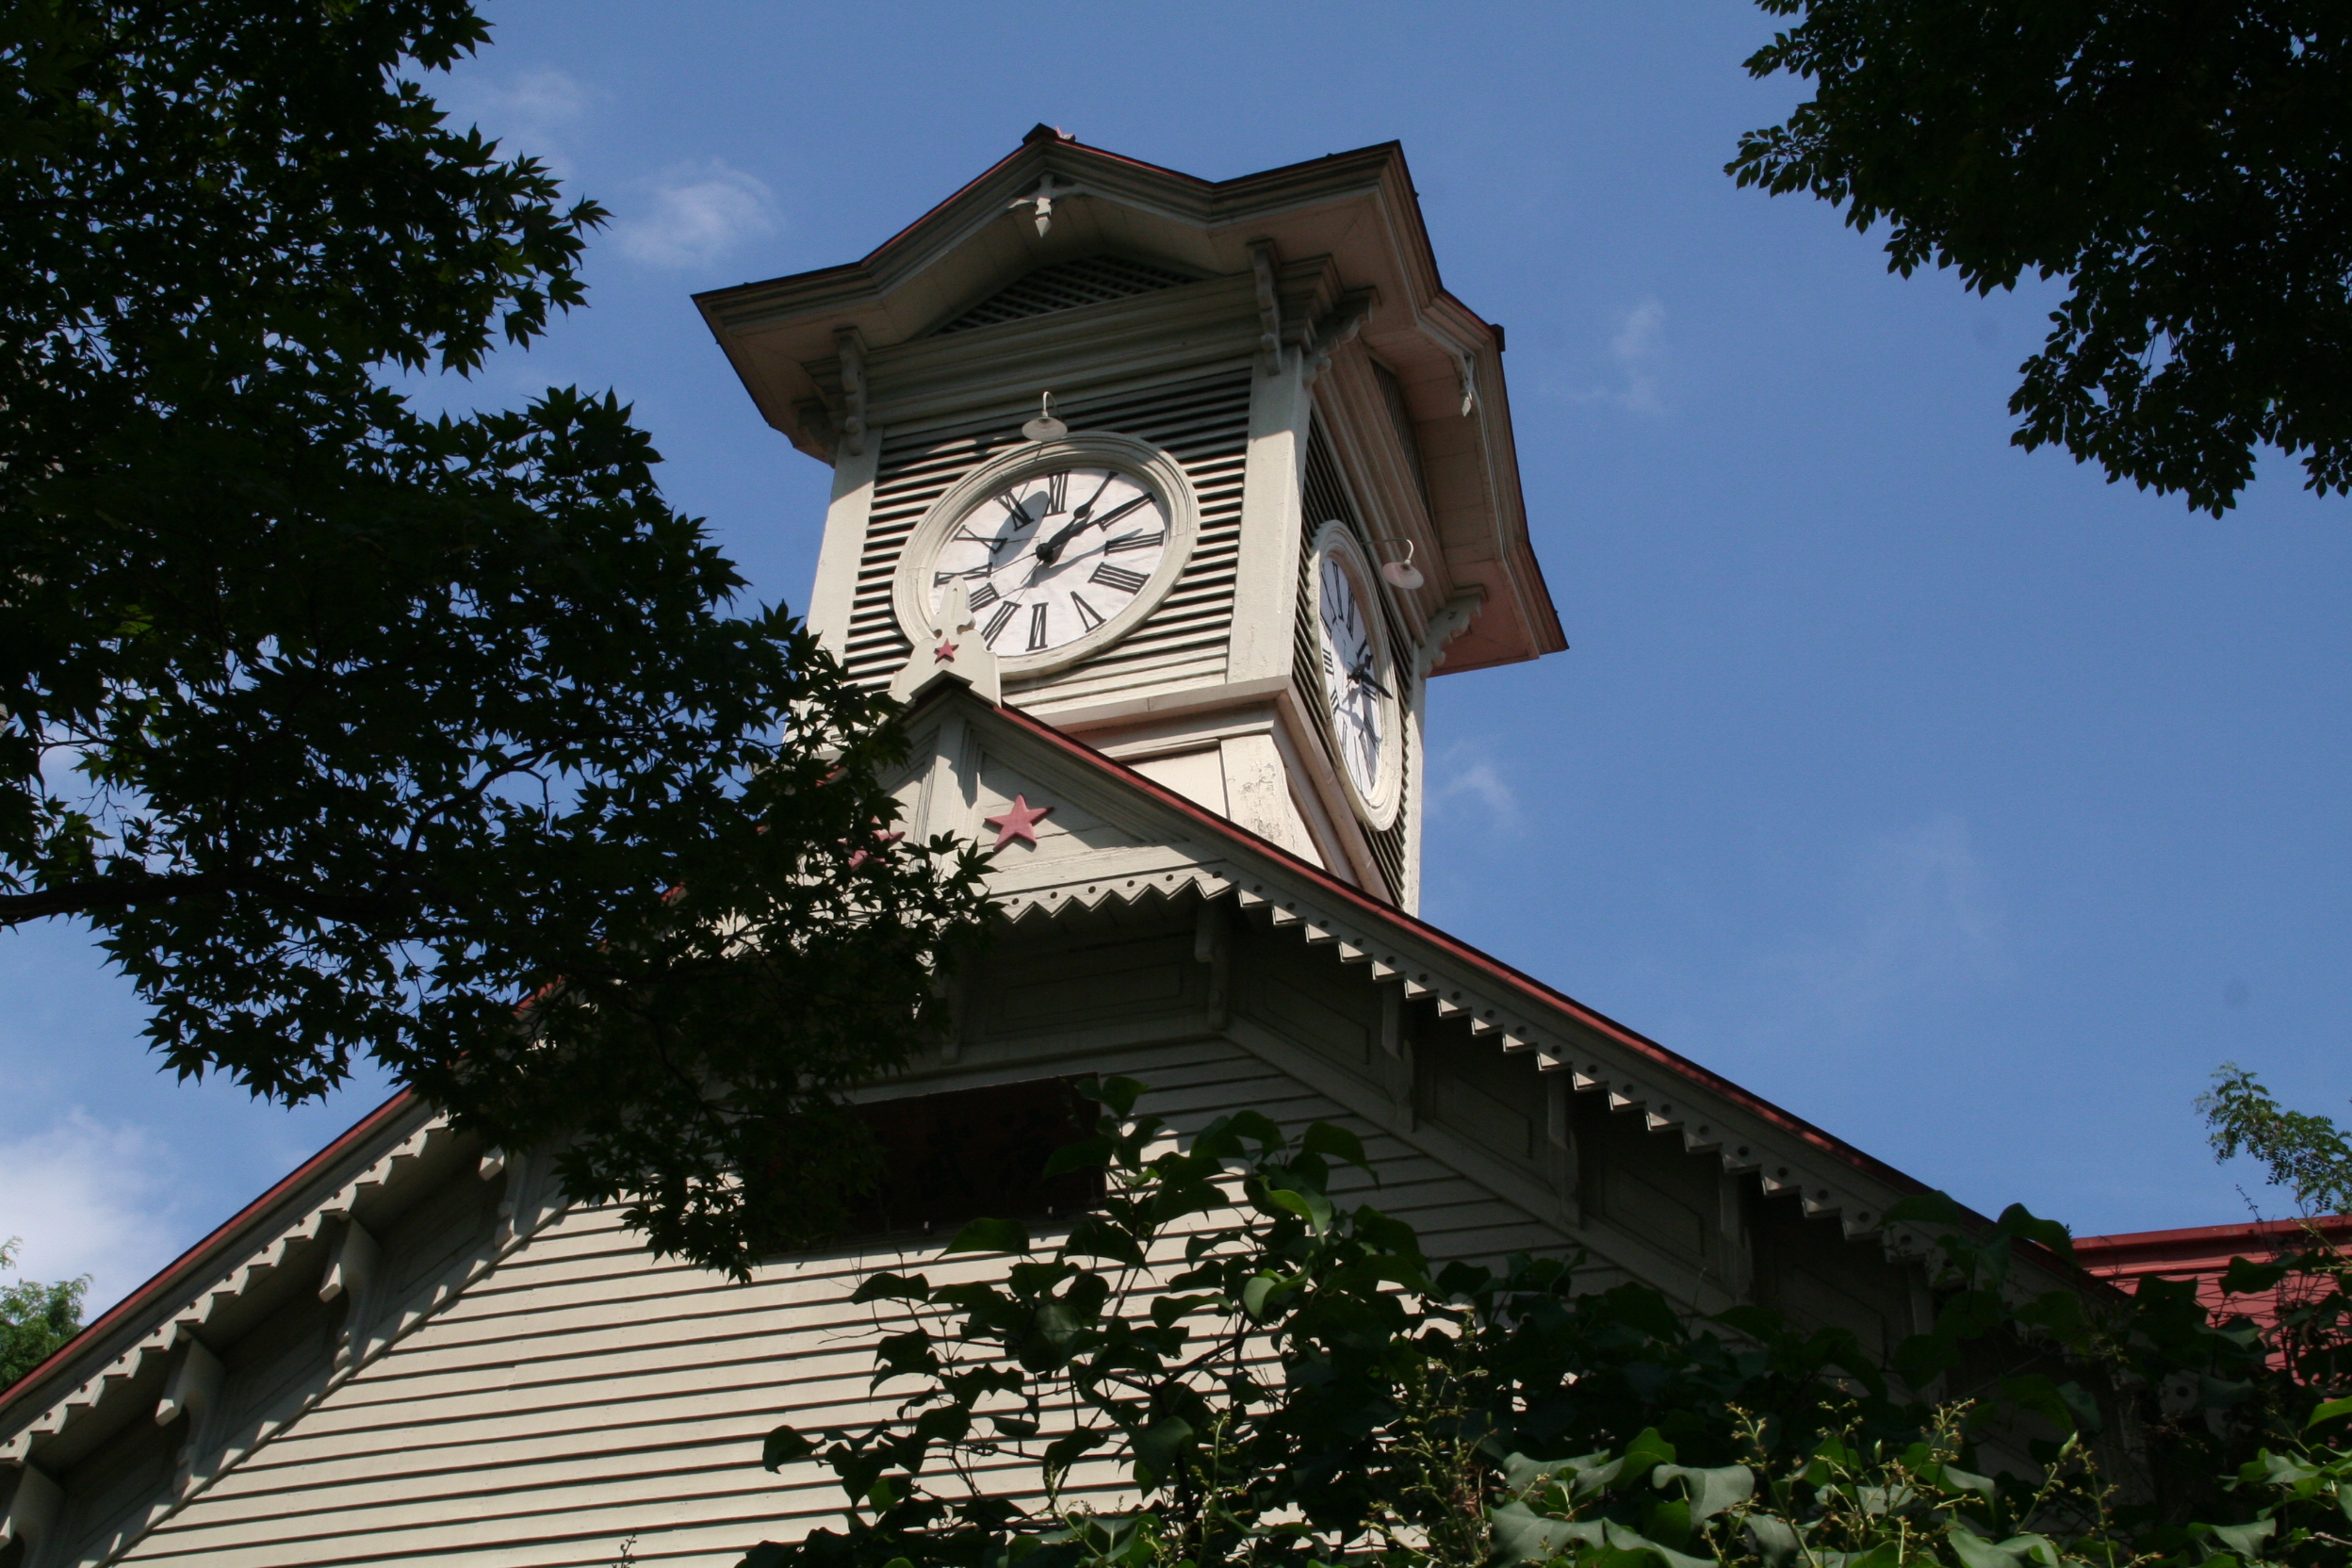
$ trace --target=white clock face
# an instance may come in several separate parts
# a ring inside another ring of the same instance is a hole
[[[1396,743],[1397,715],[1394,676],[1386,659],[1384,644],[1368,619],[1376,608],[1365,602],[1356,577],[1338,549],[1325,547],[1316,553],[1319,651],[1331,735],[1356,796],[1369,813],[1387,795],[1390,752]]]
[[[957,582],[963,584],[973,627],[995,654],[1009,658],[1049,653],[1086,636],[1125,611],[1152,581],[1169,546],[1169,514],[1160,498],[1138,479],[1113,467],[1080,466],[1036,474],[1008,484],[965,511],[939,546],[930,565],[930,603],[936,615]]]

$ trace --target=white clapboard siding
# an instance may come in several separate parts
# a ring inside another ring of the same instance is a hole
[[[838,1521],[843,1498],[828,1472],[805,1464],[771,1477],[757,1464],[760,1440],[772,1425],[861,1427],[886,1417],[906,1382],[871,1390],[871,1343],[906,1321],[887,1304],[851,1305],[857,1283],[876,1270],[923,1271],[935,1282],[992,1275],[1001,1259],[938,1257],[939,1237],[778,1259],[748,1284],[649,1257],[611,1209],[567,1211],[458,1299],[153,1531],[123,1560],[212,1568],[400,1561],[544,1568],[611,1563],[632,1534],[635,1561],[726,1566],[759,1539],[787,1540]],[[1383,1182],[1342,1182],[1343,1201],[1370,1201],[1417,1225],[1432,1256],[1497,1258],[1512,1250],[1561,1250],[1566,1237],[1228,1042],[1153,1048],[1055,1071],[1122,1070],[1152,1086],[1146,1105],[1188,1134],[1217,1113],[1254,1106],[1293,1126],[1319,1118],[1348,1125],[1364,1138]],[[1010,1454],[984,1467],[991,1486],[1024,1494],[1037,1485],[1033,1463]],[[1072,1496],[1112,1500],[1121,1480],[1098,1464],[1074,1476]]]

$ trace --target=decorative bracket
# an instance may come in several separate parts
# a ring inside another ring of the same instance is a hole
[[[1329,365],[1333,351],[1358,335],[1377,301],[1377,292],[1367,288],[1349,291],[1335,304],[1309,333],[1302,346],[1305,377],[1310,384]]]
[[[167,1427],[184,1415],[200,1420],[219,1388],[223,1377],[222,1364],[201,1341],[188,1334],[185,1348],[155,1408],[154,1417],[156,1427]]]
[[[1485,595],[1483,588],[1474,585],[1455,596],[1430,617],[1423,637],[1414,653],[1415,678],[1425,677],[1442,662],[1446,645],[1467,629],[1482,605]]]
[[[355,1362],[365,1334],[364,1310],[368,1285],[373,1277],[381,1250],[375,1238],[355,1219],[348,1219],[317,1294],[322,1303],[348,1297],[348,1305],[333,1366],[338,1371]]]
[[[844,413],[841,425],[841,446],[847,453],[862,453],[867,426],[867,384],[864,363],[864,346],[861,334],[856,327],[837,328],[835,335]]]
[[[1032,195],[1017,198],[1008,204],[1008,209],[1032,208],[1037,236],[1042,238],[1049,233],[1052,225],[1053,204],[1057,196],[1065,198],[1086,193],[1081,187],[1065,185],[1056,190],[1054,175],[1050,172],[1041,175],[1037,189]]]
[[[1269,240],[1250,241],[1250,249],[1261,325],[1258,358],[1262,372],[1268,375],[1276,374],[1281,366],[1282,315],[1276,282],[1277,264],[1274,244]]]

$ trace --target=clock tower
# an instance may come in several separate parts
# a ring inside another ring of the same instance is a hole
[[[808,623],[857,677],[908,696],[944,675],[1054,726],[1386,903],[1413,911],[1418,900],[1425,687],[1430,676],[1536,657],[1566,645],[1526,531],[1501,363],[1503,335],[1443,289],[1402,153],[1394,143],[1216,183],[1102,152],[1039,125],[1018,150],[858,263],[698,295],[696,302],[768,422],[836,474]]]

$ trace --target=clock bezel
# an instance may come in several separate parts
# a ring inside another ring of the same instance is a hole
[[[1379,699],[1385,722],[1376,788],[1369,795],[1357,785],[1337,729],[1332,682],[1336,676],[1316,660],[1317,681],[1322,693],[1321,721],[1340,782],[1356,815],[1375,832],[1393,827],[1401,808],[1405,747],[1404,712],[1396,662],[1389,641],[1385,601],[1367,555],[1351,528],[1337,519],[1322,524],[1308,553],[1311,606],[1318,654],[1322,646],[1323,570],[1326,561],[1335,559],[1348,580],[1364,616],[1379,669],[1390,694]]]
[[[1168,515],[1168,537],[1160,560],[1144,585],[1119,612],[1068,644],[1034,654],[999,654],[996,662],[1004,680],[1027,679],[1057,673],[1105,651],[1139,627],[1166,597],[1189,561],[1199,531],[1199,502],[1187,475],[1171,455],[1139,439],[1106,432],[1074,432],[1047,441],[1026,442],[969,470],[926,510],[901,552],[892,585],[893,612],[908,642],[920,649],[934,629],[930,590],[935,559],[956,529],[973,509],[1009,486],[1062,467],[1112,467],[1151,491]]]

